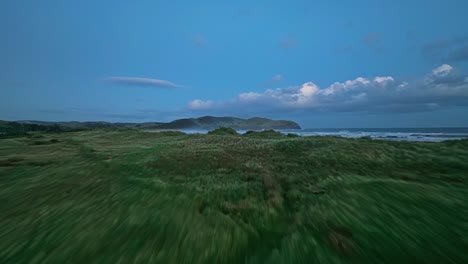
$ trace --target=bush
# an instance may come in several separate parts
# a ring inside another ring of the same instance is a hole
[[[236,130],[235,130],[231,128],[225,127],[222,127],[218,128],[208,132],[208,134],[213,135],[239,135]]]
[[[270,139],[275,138],[281,138],[286,136],[280,132],[273,130],[265,130],[263,131],[248,131],[243,135],[245,136],[255,138],[266,138]]]

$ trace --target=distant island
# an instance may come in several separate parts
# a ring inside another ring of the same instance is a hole
[[[206,116],[198,118],[179,119],[168,123],[161,123],[157,125],[151,125],[152,128],[161,129],[199,129],[208,130],[220,127],[227,127],[239,130],[251,130],[274,129],[300,129],[301,127],[295,122],[287,120],[274,120],[266,118],[256,117],[248,119],[244,119],[233,117],[223,117]],[[142,125],[145,126],[144,122]]]
[[[152,130],[182,130],[186,129],[205,130],[209,130],[221,127],[227,127],[239,130],[253,130],[276,129],[301,129],[300,125],[293,121],[285,120],[274,120],[266,118],[257,117],[246,119],[231,117],[224,117],[205,116],[197,118],[191,118],[179,119],[169,122],[118,123],[106,122],[101,121],[95,122],[80,122],[76,121],[62,122],[55,122],[28,120],[24,121],[0,121],[0,133],[4,133],[16,131],[18,132],[37,131],[67,131],[84,130],[100,128],[128,128]]]

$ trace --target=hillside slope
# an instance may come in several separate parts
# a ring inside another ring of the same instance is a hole
[[[204,129],[208,130],[220,127],[228,127],[236,129],[245,130],[279,129],[300,129],[301,127],[295,122],[287,120],[274,120],[266,118],[256,117],[248,119],[244,119],[233,117],[224,117],[205,116],[197,118],[190,118],[178,119],[167,123],[159,122],[129,123],[120,123],[102,122],[98,121],[94,122],[79,122],[75,121],[65,122],[56,122],[34,121],[30,120],[22,121],[16,121],[16,123],[27,125],[29,126],[36,125],[48,127],[57,125],[61,130],[65,131],[84,130],[100,128],[127,128],[150,129]]]

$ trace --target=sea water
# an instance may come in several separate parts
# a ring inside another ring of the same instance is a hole
[[[369,137],[375,139],[397,140],[438,142],[448,140],[452,140],[468,138],[468,127],[457,127],[445,128],[441,127],[439,128],[434,128],[317,128],[303,129],[281,130],[277,130],[283,133],[291,133],[303,136],[337,136],[349,138]],[[209,131],[203,130],[183,130],[187,133],[206,133]],[[242,133],[247,132],[242,130],[237,132]]]
[[[293,130],[282,130],[286,133],[294,133],[303,136],[319,136],[328,135],[346,137],[350,138],[369,137],[375,139],[400,140],[417,141],[427,141],[438,142],[448,140],[468,138],[468,128],[462,128],[460,128],[333,128],[327,129],[323,128],[317,129],[303,129],[295,131]]]

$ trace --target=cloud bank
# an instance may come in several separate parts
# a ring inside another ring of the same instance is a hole
[[[147,87],[166,88],[182,88],[183,86],[164,80],[147,78],[131,77],[107,77],[103,79],[103,81],[109,83],[126,85],[133,86],[143,86]]]
[[[188,108],[192,110],[220,112],[233,110],[240,111],[251,109],[270,111],[296,111],[357,112],[378,113],[431,111],[448,106],[468,106],[468,77],[450,65],[443,64],[417,80],[409,81],[398,80],[390,76],[380,76],[369,78],[359,77],[353,80],[348,80],[344,82],[336,82],[325,88],[321,88],[312,82],[307,82],[301,85],[276,89],[268,89],[262,92],[248,92],[239,94],[236,98],[226,101],[194,100],[189,103]]]

